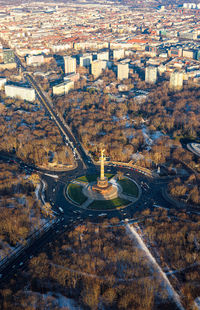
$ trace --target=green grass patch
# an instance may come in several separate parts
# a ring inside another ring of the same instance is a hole
[[[94,174],[87,174],[89,175],[85,175],[78,178],[76,180],[80,182],[88,183],[96,181],[99,176],[100,175]],[[109,179],[110,179],[114,176],[113,174],[105,173],[105,176]]]
[[[99,200],[93,201],[88,207],[88,209],[99,210],[103,210],[116,209],[129,204],[130,202],[131,201],[127,200],[117,197],[117,198],[110,200],[102,200],[104,201]]]
[[[118,180],[118,182],[121,186],[123,190],[123,193],[129,195],[136,197],[138,197],[139,191],[138,193],[138,188],[134,182],[129,179],[125,178],[121,179],[123,180]]]
[[[70,185],[69,183],[68,190],[68,194],[71,199],[79,204],[83,204],[87,199],[87,198],[82,192],[82,186],[80,185],[71,183]]]

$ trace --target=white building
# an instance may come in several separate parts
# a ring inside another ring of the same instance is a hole
[[[120,63],[118,64],[117,65],[117,79],[121,80],[126,79],[128,79],[129,73],[129,67],[128,63]]]
[[[158,66],[158,71],[159,75],[161,75],[165,72],[166,72],[167,69],[165,64],[162,64]]]
[[[72,57],[68,56],[65,56],[64,58],[65,70],[65,74],[74,73],[76,73],[76,59]]]
[[[198,6],[194,3],[184,3],[183,6],[183,8],[190,9],[194,9]]]
[[[70,80],[65,80],[65,81],[61,83],[54,86],[53,87],[53,95],[63,95],[68,93],[70,89],[73,89],[74,87],[74,82]]]
[[[33,65],[35,66],[40,65],[44,63],[44,55],[29,55],[26,57],[26,61],[27,65]]]
[[[113,57],[113,59],[116,60],[124,58],[125,55],[124,50],[125,49],[115,49],[112,51]]]
[[[86,54],[81,56],[80,55],[79,62],[80,66],[85,67],[89,67],[91,65],[92,61],[92,55],[88,54],[88,55]]]
[[[153,66],[148,66],[147,68],[146,66],[145,73],[145,81],[146,83],[150,83],[152,84],[156,83],[157,79],[157,67]]]
[[[182,72],[175,70],[175,71],[171,73],[170,78],[170,85],[169,85],[172,90],[181,90],[183,86],[183,72]]]
[[[105,62],[101,60],[94,60],[91,64],[91,74],[95,77],[93,78],[98,78],[101,74],[103,70],[104,68],[105,70]]]
[[[7,97],[15,98],[32,102],[35,101],[36,96],[35,91],[33,88],[26,87],[22,86],[10,85],[5,85],[5,93]]]
[[[109,52],[107,51],[101,51],[103,52],[99,52],[97,55],[97,60],[109,60]]]

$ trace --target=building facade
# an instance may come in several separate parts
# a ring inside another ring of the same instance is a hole
[[[44,63],[44,55],[28,55],[26,58],[26,63],[27,65],[31,65],[35,66],[40,65]]]
[[[76,72],[76,59],[72,57],[68,56],[65,56],[64,59],[65,70],[65,74],[77,73]]]
[[[98,53],[97,54],[97,60],[109,60],[109,51],[103,51]]]
[[[64,81],[69,80],[74,81],[72,82],[77,82],[80,78],[80,74],[78,73],[69,73],[71,74],[66,74],[68,75],[64,77]]]
[[[124,58],[125,55],[124,50],[125,49],[115,49],[113,50],[112,50],[111,54],[113,59],[116,60]]]
[[[65,81],[54,86],[53,87],[53,95],[59,95],[57,96],[66,94],[70,91],[69,90],[74,88],[74,82],[70,80],[65,80]]]
[[[128,63],[120,63],[118,64],[117,65],[117,79],[121,80],[126,79],[128,79],[129,75],[129,67]]]
[[[176,70],[177,71],[172,72],[170,76],[170,89],[177,91],[175,90],[181,90],[183,86],[183,72],[178,71]]]
[[[5,93],[7,97],[9,97],[24,100],[31,102],[35,101],[36,96],[35,91],[34,89],[29,87],[25,87],[13,85],[5,85]]]
[[[156,83],[157,79],[157,67],[153,66],[149,66],[145,68],[145,82],[148,83],[152,84]]]
[[[94,60],[91,64],[91,73],[94,77],[95,79],[99,77],[101,74],[103,70],[104,66],[104,62],[100,60]]]
[[[79,57],[79,62],[80,66],[85,67],[89,67],[91,65],[92,61],[92,55],[88,54],[89,55],[83,55]]]

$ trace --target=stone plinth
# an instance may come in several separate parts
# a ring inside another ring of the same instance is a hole
[[[108,178],[106,177],[102,178],[104,179],[98,178],[97,179],[97,187],[99,188],[103,188],[101,189],[108,187],[109,186],[108,182]]]
[[[96,185],[98,184],[91,185],[87,185],[89,186],[83,188],[83,192],[85,196],[94,200],[110,200],[118,197],[118,187],[113,185],[110,183],[107,184],[109,185],[105,188],[100,188]]]
[[[103,194],[106,193],[111,190],[112,185],[109,183],[107,178],[105,176],[104,179],[98,178],[97,179],[97,183],[96,183],[92,186],[92,190]]]

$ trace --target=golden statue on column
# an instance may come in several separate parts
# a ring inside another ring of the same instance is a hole
[[[103,180],[104,180],[104,160],[105,162],[104,151],[106,150],[102,149],[101,150],[101,156],[100,160],[101,164],[100,179]]]
[[[108,181],[108,179],[104,174],[104,167],[105,157],[104,155],[105,149],[102,148],[101,150],[100,165],[100,177],[97,178],[97,183],[94,185],[92,187],[93,190],[103,193],[109,191],[112,186]]]

